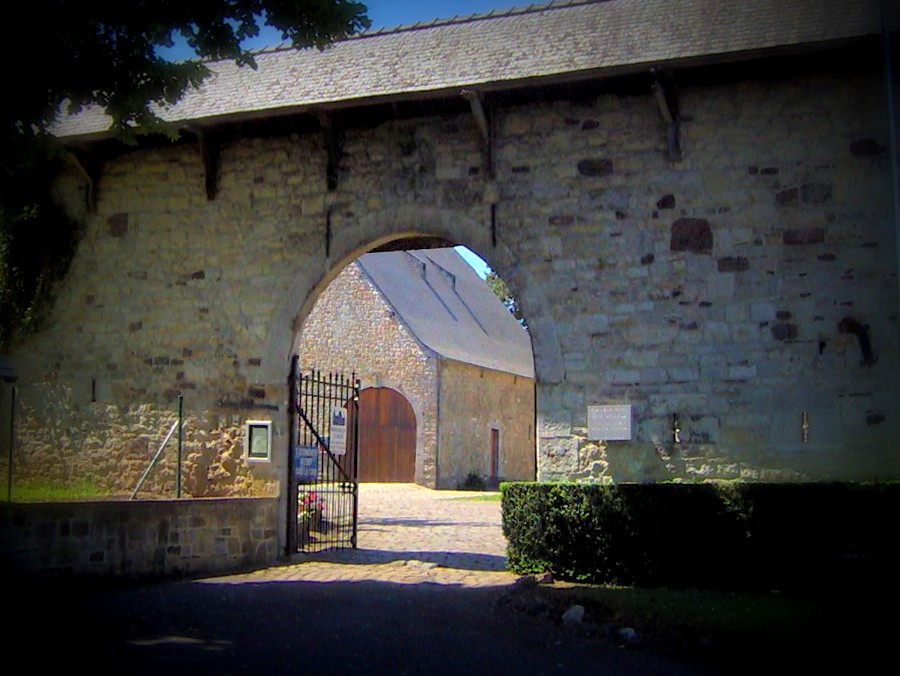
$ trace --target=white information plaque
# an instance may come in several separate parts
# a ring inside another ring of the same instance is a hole
[[[588,406],[588,439],[603,441],[627,441],[632,439],[632,405],[606,405],[602,406]]]
[[[343,407],[338,407],[333,407],[329,441],[329,449],[333,455],[345,455],[347,448],[346,442],[347,440],[347,409]]]

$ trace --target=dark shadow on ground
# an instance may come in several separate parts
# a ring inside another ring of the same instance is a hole
[[[82,579],[26,581],[7,578],[0,594],[6,624],[3,643],[5,663],[12,665],[27,657],[32,668],[41,672],[142,675],[311,674],[600,674],[757,674],[775,670],[780,673],[881,673],[893,650],[896,621],[885,615],[861,614],[857,600],[849,594],[842,603],[821,603],[824,612],[776,632],[766,630],[725,641],[718,636],[698,636],[676,626],[651,629],[587,603],[582,623],[566,625],[561,616],[584,598],[564,584],[525,584],[480,588],[425,583],[416,585],[378,582],[191,581],[124,583],[113,580],[87,581]],[[635,628],[634,640],[620,630]]]
[[[506,556],[475,553],[440,551],[399,551],[357,548],[359,549],[331,550],[314,553],[296,555],[296,561],[314,560],[353,564],[381,564],[399,561],[418,561],[429,564],[434,564],[445,567],[477,571],[497,571],[506,569]]]
[[[44,673],[59,669],[69,673],[150,675],[301,674],[545,674],[679,674],[720,673],[684,656],[659,654],[648,646],[627,650],[585,630],[567,628],[557,619],[516,609],[509,601],[510,587],[474,588],[432,584],[406,585],[378,582],[259,582],[220,584],[210,581],[184,581],[122,586],[85,584],[72,579],[66,584],[17,585],[15,593],[4,593],[5,613],[13,625],[4,631],[5,661],[12,666],[24,656],[32,667]]]
[[[359,524],[361,528],[368,526],[376,526],[380,525],[387,526],[429,527],[433,526],[478,527],[484,527],[497,528],[498,524],[491,522],[470,522],[472,521],[461,522],[450,520],[415,518],[393,518],[389,517],[381,518],[377,518],[367,517],[361,513],[359,520]]]

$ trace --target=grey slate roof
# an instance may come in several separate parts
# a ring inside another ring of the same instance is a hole
[[[369,253],[359,257],[356,262],[404,323],[424,346],[445,358],[527,377],[534,378],[533,356],[530,337],[485,283],[453,248]]]
[[[729,60],[780,48],[814,49],[837,41],[880,33],[879,0],[612,0],[596,2],[573,0],[513,10],[362,34],[321,50],[270,49],[257,54],[258,70],[239,68],[229,61],[208,63],[214,73],[200,90],[190,92],[176,105],[160,114],[171,121],[227,120],[257,114],[272,114],[471,88],[505,87],[545,78],[575,77],[645,70],[656,65],[700,59]],[[109,128],[109,119],[95,108],[59,122],[55,134],[66,137],[100,134]],[[892,25],[896,26],[900,3],[888,1]]]

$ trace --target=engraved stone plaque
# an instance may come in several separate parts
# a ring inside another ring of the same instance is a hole
[[[588,437],[593,440],[606,441],[627,441],[632,439],[632,405],[605,405],[601,406],[588,406]]]

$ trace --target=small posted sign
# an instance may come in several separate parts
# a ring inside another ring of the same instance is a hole
[[[319,451],[318,447],[314,445],[311,446],[299,445],[295,447],[294,460],[294,469],[295,479],[299,482],[313,482],[317,480],[318,476],[318,467]]]
[[[607,405],[603,406],[588,406],[588,437],[593,440],[612,441],[627,441],[632,439],[632,405]]]
[[[345,455],[347,450],[347,409],[343,407],[334,407],[332,411],[331,425],[329,443],[329,449],[333,455]]]

